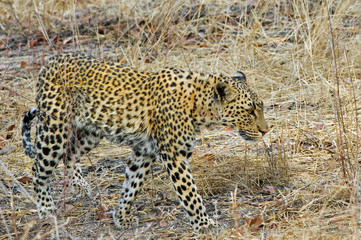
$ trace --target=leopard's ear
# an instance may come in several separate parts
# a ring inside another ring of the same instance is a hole
[[[226,103],[232,100],[236,97],[236,93],[229,84],[222,82],[218,82],[215,87],[215,100],[221,103]]]
[[[246,81],[246,77],[244,73],[240,71],[237,71],[232,78],[240,81],[244,81],[244,82]]]

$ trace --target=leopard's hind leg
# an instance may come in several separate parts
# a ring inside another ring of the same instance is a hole
[[[71,191],[77,193],[91,197],[91,189],[88,183],[82,175],[82,171],[79,164],[80,157],[90,151],[98,145],[102,138],[99,134],[93,131],[86,129],[81,129],[83,130],[78,130],[72,135],[67,147],[67,154],[64,160],[66,167],[66,175],[70,180]]]
[[[126,177],[124,181],[122,190],[121,197],[116,208],[113,213],[113,217],[115,226],[119,229],[123,230],[128,228],[138,221],[136,218],[131,215],[131,207],[133,202],[140,191],[141,190],[146,176],[149,174],[151,167],[155,161],[155,156],[142,156],[137,153],[133,153],[129,158],[128,165],[126,168]]]
[[[84,189],[86,194],[90,197],[91,189],[81,174],[80,167],[75,163],[80,160],[81,155],[86,153],[98,145],[101,139],[101,137],[94,133],[87,130],[71,130],[62,123],[55,120],[50,116],[42,114],[37,124],[37,132],[35,142],[36,151],[35,158],[35,163],[33,169],[34,175],[33,179],[34,189],[36,196],[36,202],[41,217],[54,210],[54,204],[50,192],[50,187],[49,185],[50,179],[54,172],[56,167],[62,159],[65,163],[66,167],[66,175],[70,177],[72,186],[78,189]]]

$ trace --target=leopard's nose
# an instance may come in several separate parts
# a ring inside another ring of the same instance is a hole
[[[266,133],[267,135],[268,130],[269,131],[267,127],[267,130],[266,130],[259,128],[258,129],[260,133],[261,131],[263,137]]]

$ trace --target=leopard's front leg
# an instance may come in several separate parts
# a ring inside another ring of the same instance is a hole
[[[189,216],[191,224],[196,231],[207,231],[209,228],[214,226],[214,223],[212,219],[208,217],[205,206],[203,202],[202,198],[199,194],[189,167],[188,161],[186,161],[186,156],[192,153],[185,150],[180,150],[180,152],[176,153],[177,158],[175,158],[166,153],[162,154],[162,162],[166,169],[173,184],[174,189],[179,199],[181,204],[185,209]]]

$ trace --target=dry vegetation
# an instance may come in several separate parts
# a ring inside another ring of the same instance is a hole
[[[0,239],[199,239],[358,239],[361,235],[360,125],[361,99],[361,2],[356,0],[305,0],[183,1],[126,1],[104,0],[86,1],[0,0]],[[265,101],[265,115],[273,129],[258,144],[248,145],[235,133],[224,128],[202,133],[191,163],[197,184],[206,201],[209,213],[223,226],[217,234],[193,234],[183,210],[178,204],[166,175],[160,166],[156,167],[134,206],[141,219],[140,226],[125,232],[116,231],[109,214],[119,198],[124,168],[124,159],[130,151],[125,147],[112,146],[105,142],[83,159],[83,167],[86,177],[99,195],[101,206],[94,206],[86,199],[74,199],[64,188],[63,168],[59,167],[53,183],[53,194],[60,211],[56,219],[42,221],[38,219],[32,197],[32,188],[30,183],[32,160],[24,155],[20,139],[20,122],[24,112],[34,105],[36,74],[48,56],[61,52],[81,50],[102,58],[120,62],[144,70],[157,70],[169,65],[192,71],[233,73],[237,70],[245,71],[249,83]]]

